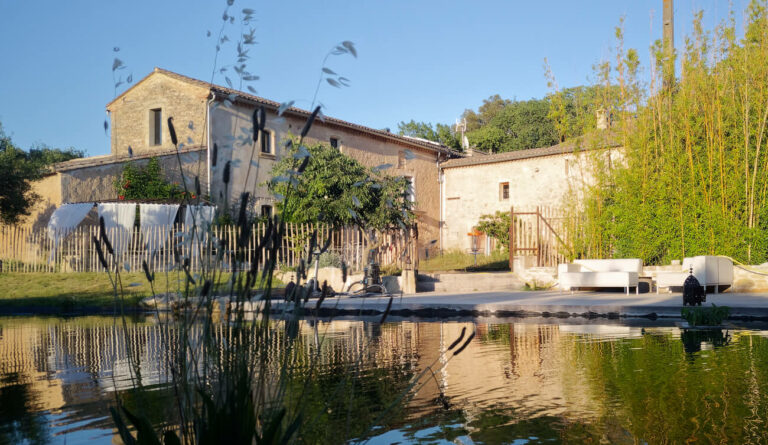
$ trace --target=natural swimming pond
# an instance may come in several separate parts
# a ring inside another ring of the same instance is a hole
[[[768,441],[768,332],[751,327],[709,331],[681,331],[672,322],[635,326],[607,321],[563,324],[537,319],[494,321],[395,321],[383,324],[356,320],[305,322],[301,330],[303,348],[319,348],[320,363],[306,410],[319,410],[323,417],[312,430],[311,441],[330,443],[361,434],[373,423],[377,423],[370,443],[686,443],[764,443]],[[140,358],[143,383],[155,390],[144,394],[140,405],[154,419],[164,419],[173,412],[159,327],[152,317],[128,319],[126,336],[120,319],[90,316],[65,319],[52,317],[0,317],[0,443],[111,443],[115,434],[108,409],[117,394],[129,405],[139,404],[132,386],[125,346]],[[356,391],[335,406],[323,405],[311,397],[327,397],[343,374],[353,373]],[[478,333],[464,351],[446,363],[442,353],[465,327]],[[431,365],[435,370],[412,397],[399,399],[411,377]]]

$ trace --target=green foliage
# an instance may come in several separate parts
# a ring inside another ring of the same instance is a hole
[[[605,156],[593,164],[597,182],[586,187],[587,200],[584,206],[584,224],[579,232],[582,255],[592,257],[640,257],[647,264],[660,264],[687,256],[710,254],[726,255],[746,263],[761,263],[768,260],[768,145],[768,91],[765,80],[768,76],[768,22],[764,1],[754,1],[748,8],[744,39],[737,40],[735,24],[727,22],[710,31],[702,29],[703,17],[698,13],[693,24],[693,33],[685,39],[680,62],[685,75],[670,85],[661,86],[657,78],[647,91],[636,78],[637,52],[619,49],[613,72],[618,73],[615,80],[609,79],[608,68],[601,67],[599,77],[619,92],[608,101],[617,113],[617,125],[625,148],[622,162],[612,163]],[[663,72],[669,60],[658,42],[654,47],[656,71]]]
[[[511,221],[509,212],[498,211],[492,215],[482,215],[476,227],[481,232],[496,239],[505,250],[509,250],[509,233]]]
[[[31,182],[42,177],[52,164],[83,156],[83,152],[71,148],[66,150],[52,149],[45,146],[34,148],[26,152],[15,146],[10,137],[5,135],[0,124],[0,179],[0,222],[7,224],[16,224],[21,217],[30,213],[30,209],[38,197],[32,190]]]
[[[416,137],[440,143],[450,148],[457,150],[461,150],[461,143],[453,131],[451,125],[442,124],[438,123],[433,127],[431,123],[419,122],[412,120],[408,122],[401,121],[398,125],[398,134],[412,137]]]
[[[121,174],[114,182],[114,187],[119,199],[138,200],[179,200],[183,198],[185,192],[176,184],[171,183],[165,179],[165,174],[159,162],[156,158],[150,158],[146,166],[142,167],[137,166],[134,162],[130,162],[125,165]],[[189,198],[197,198],[194,194]]]
[[[332,252],[325,252],[318,257],[319,268],[329,267],[342,268],[342,259],[338,253]]]
[[[324,144],[318,144],[299,148],[294,148],[273,167],[272,174],[274,178],[269,186],[274,193],[286,197],[277,206],[287,222],[302,223],[323,223],[335,227],[356,224],[369,229],[383,230],[404,228],[413,221],[412,203],[408,198],[408,183],[405,178],[387,176],[364,166],[357,161]],[[309,154],[305,169],[300,175],[295,171],[305,159],[302,154],[304,150]]]
[[[730,316],[730,308],[727,306],[717,306],[713,303],[711,308],[707,307],[701,307],[697,306],[693,307],[683,307],[681,310],[681,317],[687,321],[692,326],[718,326]]]

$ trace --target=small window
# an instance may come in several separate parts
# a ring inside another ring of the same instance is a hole
[[[399,151],[398,156],[398,160],[397,167],[400,168],[405,168],[406,164],[406,159],[405,152],[403,151]]]
[[[499,199],[503,201],[505,200],[509,200],[509,182],[502,182],[504,183],[500,183],[499,190]]]
[[[415,201],[415,186],[414,179],[411,177],[407,176],[403,178],[405,178],[407,182],[406,197],[406,198],[409,202],[414,203]]]
[[[337,149],[339,148],[339,140],[336,138],[332,138],[334,137],[330,138],[330,144],[332,148]]]
[[[162,144],[162,112],[160,108],[150,110],[149,123],[149,142],[151,146],[157,146]]]
[[[272,206],[270,205],[262,205],[261,208],[261,217],[264,218],[271,218],[272,216]]]
[[[261,142],[261,152],[267,154],[271,154],[273,153],[272,149],[271,132],[265,130],[260,134]]]

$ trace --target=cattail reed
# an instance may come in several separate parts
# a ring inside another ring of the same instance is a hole
[[[380,324],[383,324],[386,320],[388,316],[392,306],[394,296],[391,295],[387,306],[384,312],[380,321]]]
[[[173,117],[168,117],[167,122],[168,128],[172,143],[176,146],[178,145],[178,141],[174,126],[172,120],[173,122]]]
[[[100,243],[96,237],[95,234],[92,238],[97,254],[100,263],[104,268],[108,270],[108,264],[106,260]]]
[[[451,344],[448,348],[449,352],[451,350],[459,344],[462,340],[463,339],[466,332],[466,327],[467,326],[463,327],[459,337],[453,342]]]
[[[306,123],[301,132],[300,137],[303,138],[307,135],[315,119],[321,108],[320,106],[317,106],[313,111]]]
[[[467,339],[462,346],[453,353],[453,357],[461,353],[469,344],[476,334],[476,331],[473,331]]]
[[[329,295],[330,290],[327,283],[327,280],[324,280],[322,287],[321,294],[316,304],[315,310],[318,311],[326,297]]]
[[[228,184],[230,180],[231,161],[227,161],[224,168],[222,180],[224,184]]]
[[[106,233],[105,225],[103,216],[99,218],[99,236],[102,241],[107,249],[107,251],[110,255],[114,255],[114,250],[110,242]]]
[[[154,274],[151,274],[150,271],[149,267],[145,259],[142,262],[142,267],[144,272],[147,279],[150,283],[153,282],[154,278]]]

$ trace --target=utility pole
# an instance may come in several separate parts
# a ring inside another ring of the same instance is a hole
[[[674,44],[674,15],[673,0],[663,0],[663,47],[664,55],[663,76],[665,88],[671,88],[675,80]]]

